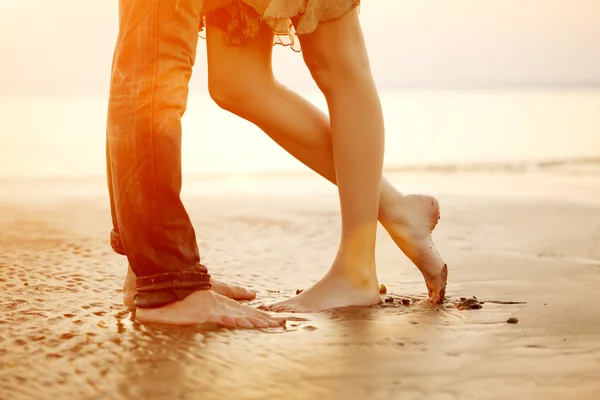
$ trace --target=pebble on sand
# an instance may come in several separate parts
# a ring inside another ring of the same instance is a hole
[[[303,292],[303,289],[297,289],[296,291],[296,295],[298,295]]]
[[[402,299],[402,304],[406,306],[410,305],[410,303],[411,303],[409,299]]]
[[[387,297],[385,300],[386,303],[393,303],[394,301],[393,297],[389,296],[391,297]]]
[[[461,301],[460,301],[456,303],[456,307],[460,310],[474,310],[481,309],[482,307],[481,303],[474,297],[469,299],[461,298]]]
[[[518,319],[514,317],[512,317],[507,320],[507,323],[511,324],[515,324],[518,323]]]
[[[387,289],[385,285],[383,284],[381,284],[379,288],[379,293],[382,294],[387,294]]]

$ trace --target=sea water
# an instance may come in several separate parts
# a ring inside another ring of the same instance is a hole
[[[386,137],[385,166],[389,168],[415,168],[476,166],[525,164],[534,166],[539,162],[568,161],[594,162],[600,155],[600,90],[536,89],[406,90],[384,90],[380,92],[385,117]],[[105,173],[105,140],[107,96],[54,96],[0,98],[0,179],[37,177],[41,178],[101,176]],[[206,93],[192,93],[183,120],[183,172],[188,175],[305,170],[304,166],[280,148],[255,126],[217,107]],[[301,94],[325,111],[326,105],[321,93],[309,91]]]

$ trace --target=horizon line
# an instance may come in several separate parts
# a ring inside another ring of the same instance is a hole
[[[452,83],[408,84],[378,85],[379,91],[392,90],[488,90],[517,89],[554,90],[555,89],[570,89],[595,90],[600,89],[600,80],[599,82],[547,83],[542,82],[520,83],[487,83],[483,84],[477,83]],[[33,87],[25,89],[11,88],[4,88],[0,87],[0,97],[9,96],[36,96],[59,95],[98,95],[108,93],[108,85],[105,90],[94,89],[90,90],[80,90],[70,87],[58,87],[54,88],[46,87],[40,91],[38,85],[37,90]],[[298,90],[318,90],[318,88],[311,85],[302,84],[292,88]],[[190,95],[199,89],[206,89],[206,85],[190,85]]]
[[[507,161],[489,161],[456,163],[402,164],[384,166],[384,172],[391,173],[460,173],[483,172],[496,172],[519,173],[537,171],[549,171],[571,166],[600,166],[600,155],[585,157],[561,157],[527,161],[523,160]],[[247,176],[261,178],[281,178],[318,176],[313,171],[307,168],[301,169],[281,169],[250,171],[230,171],[201,173],[195,172],[183,172],[183,178],[193,180],[203,180],[226,179]],[[91,174],[89,175],[76,175],[20,176],[14,177],[0,176],[0,185],[20,181],[28,182],[35,181],[95,181],[100,179],[105,180],[106,174]]]

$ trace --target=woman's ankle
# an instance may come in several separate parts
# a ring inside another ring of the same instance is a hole
[[[378,218],[380,222],[384,225],[391,220],[393,220],[399,211],[400,205],[403,195],[392,186],[387,179],[383,178],[381,188],[381,192],[379,206]]]
[[[327,275],[344,280],[351,284],[351,286],[359,288],[367,288],[378,285],[375,262],[374,260],[360,262],[356,260],[351,261],[347,259],[344,261],[338,256],[332,265]]]

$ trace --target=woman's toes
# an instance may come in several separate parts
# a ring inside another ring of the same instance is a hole
[[[267,309],[270,311],[278,313],[280,312],[284,312],[284,306],[280,305],[274,305],[272,306],[267,306]]]

